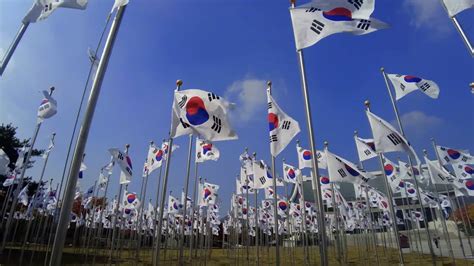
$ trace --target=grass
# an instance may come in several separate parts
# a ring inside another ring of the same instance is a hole
[[[85,249],[81,249],[65,248],[63,255],[63,265],[92,265],[95,252],[95,265],[152,265],[152,250],[148,248],[141,249],[138,254],[135,249],[123,249],[120,253],[120,257],[116,252],[112,261],[108,261],[109,255],[109,250],[101,249],[90,249],[88,255]],[[249,256],[247,261],[247,250],[244,246],[242,248],[230,250],[226,249],[212,249],[208,251],[209,256],[206,258],[203,250],[197,252],[197,256],[189,259],[189,248],[185,248],[185,265],[257,265],[256,247],[248,247]],[[376,253],[373,248],[367,250],[365,246],[349,246],[346,258],[338,259],[334,248],[329,249],[328,257],[330,265],[377,265]],[[303,247],[296,248],[280,248],[281,256],[281,265],[305,265]],[[393,249],[378,247],[377,252],[379,259],[380,265],[399,265],[399,259],[397,251]],[[21,252],[17,246],[6,250],[0,258],[0,265],[19,265]],[[36,247],[32,245],[23,253],[23,265],[44,265],[44,251],[35,250],[35,255],[30,264],[31,251]],[[260,247],[259,252],[258,261],[260,265],[275,265],[275,247]],[[408,254],[404,254],[405,261],[405,265],[432,265],[431,256],[412,253]],[[161,265],[178,265],[178,259],[179,249],[168,249],[165,255],[165,251],[161,251]],[[311,265],[320,265],[319,261],[318,246],[308,248],[308,263]],[[438,257],[436,260],[436,265],[454,265],[450,258]],[[455,265],[474,265],[473,261],[458,259]]]

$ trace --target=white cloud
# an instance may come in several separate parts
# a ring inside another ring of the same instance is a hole
[[[233,118],[239,122],[248,122],[256,118],[261,119],[261,114],[255,115],[258,113],[264,114],[266,107],[266,81],[262,79],[254,79],[250,78],[236,81],[229,86],[226,91],[225,97],[228,101],[236,103],[238,107],[237,111],[232,114]]]
[[[445,33],[450,30],[450,24],[446,22],[447,15],[442,6],[440,0],[405,0],[404,5],[407,11],[409,10],[411,17],[411,23],[417,28],[427,28],[440,34]]]
[[[436,129],[443,124],[443,120],[435,116],[431,116],[417,110],[406,113],[401,116],[402,123],[406,131],[408,131],[408,136],[418,137],[422,137]],[[392,121],[392,124],[396,124],[396,121]]]

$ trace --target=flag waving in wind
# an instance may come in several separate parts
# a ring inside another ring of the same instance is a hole
[[[395,90],[396,96],[397,101],[406,95],[416,90],[420,90],[421,91],[428,96],[434,99],[437,99],[440,91],[438,86],[434,81],[428,80],[415,76],[409,75],[387,74],[387,76]]]
[[[120,184],[125,184],[131,182],[131,178],[133,174],[132,162],[129,156],[119,150],[120,149],[114,148],[110,148],[112,149],[109,149],[110,154],[113,156],[114,160],[119,166],[122,172],[121,173]]]
[[[45,19],[59,7],[75,9],[86,9],[89,0],[35,0],[31,8],[23,19],[23,23],[30,23],[39,21]]]
[[[215,94],[211,92],[195,89],[190,89],[181,91],[175,90],[174,97],[172,115],[172,120],[171,137],[176,137],[188,134],[193,134],[198,135],[207,140],[212,141],[233,140],[238,138],[236,134],[229,123],[227,115],[228,111],[231,107],[231,104]]]
[[[210,160],[216,161],[218,160],[220,156],[220,152],[215,146],[212,142],[196,138],[196,155],[195,162],[197,163],[201,163],[205,161]]]
[[[296,45],[296,49],[299,50],[313,45],[326,37],[337,33],[348,32],[357,35],[367,34],[378,30],[388,28],[387,24],[373,18],[368,18],[360,19],[354,17],[354,8],[357,9],[355,4],[351,9],[343,6],[334,6],[330,9],[322,9],[313,3],[309,3],[309,4],[290,9]],[[344,2],[342,1],[332,1],[335,3]],[[360,1],[352,1],[354,2],[362,2]],[[352,2],[350,1],[343,1],[346,2]]]
[[[447,147],[440,146],[436,146],[437,151],[439,155],[441,161],[444,165],[447,164],[456,164],[461,163],[474,164],[474,157],[472,156],[467,152]]]
[[[470,8],[474,8],[474,0],[442,0],[445,6],[450,17],[454,17],[455,16],[459,13],[465,10]]]
[[[284,112],[280,108],[271,95],[269,90],[267,90],[268,114],[269,131],[270,139],[270,147],[272,156],[275,157],[283,150],[300,131],[299,123]]]
[[[328,171],[331,182],[345,182],[359,184],[366,184],[369,180],[373,178],[371,174],[358,170],[356,166],[352,163],[340,157],[333,154],[326,149],[326,155]]]
[[[383,152],[381,153],[389,152],[402,151],[410,153],[414,156],[418,164],[420,164],[420,161],[418,157],[409,142],[387,122],[382,119],[374,114],[367,110],[366,112],[374,138],[375,148],[377,152]]]
[[[366,139],[360,138],[355,136],[355,141],[358,153],[359,159],[360,161],[364,161],[378,156],[376,155],[374,140],[372,139]]]

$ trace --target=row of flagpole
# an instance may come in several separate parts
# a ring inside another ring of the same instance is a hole
[[[56,234],[50,232],[50,236],[55,235],[49,265],[60,265],[68,226],[70,221],[70,215],[77,185],[77,181],[94,112],[107,66],[126,6],[126,4],[119,6],[102,54],[92,86],[91,93],[77,141],[70,169],[62,202],[60,206],[60,212]],[[312,190],[317,208],[318,237],[320,260],[321,265],[328,265],[328,248],[324,205],[321,189],[318,160],[311,159],[311,176]],[[175,129],[171,128],[168,142],[169,146],[161,192],[161,200],[159,204],[158,219],[157,235],[155,239],[154,261],[156,265],[161,261],[160,256],[164,210],[172,150],[173,140],[176,135]],[[317,155],[311,112],[309,92],[307,83],[303,52],[301,47],[297,52],[302,88],[310,150],[312,155]],[[382,152],[377,152],[385,184],[392,221],[395,225],[393,232],[399,255],[400,263],[405,263],[399,243],[398,232],[396,224],[397,220],[391,189],[384,171],[384,158]],[[184,224],[186,220],[188,189],[191,165],[192,138],[190,137],[184,200],[184,210],[179,233],[179,263],[184,264]],[[279,225],[277,207],[277,186],[275,166],[275,157],[272,153],[272,162],[274,219],[275,254],[276,264],[280,264],[280,256]],[[119,215],[119,206],[122,200],[123,188],[121,183],[115,208],[115,217],[113,221],[109,259],[112,259],[114,249],[121,249],[121,230],[116,231],[115,224]],[[302,233],[305,262],[308,255],[307,245],[306,214],[304,196],[303,179],[300,184],[303,207]],[[4,228],[6,232],[10,230],[21,188],[19,185],[13,193],[13,202]],[[384,77],[397,120],[401,134],[405,137],[395,100],[391,92],[387,77],[382,68]],[[258,264],[258,255],[259,249],[258,238],[259,234],[258,223],[257,189],[255,189],[255,231],[256,259]],[[37,124],[25,161],[28,162],[30,158],[42,121]],[[420,203],[423,216],[427,217],[421,198],[418,182],[415,175],[414,181]],[[340,241],[340,231],[335,201],[333,205],[336,224],[337,241]],[[425,227],[428,238],[428,243],[433,260],[435,260],[429,229],[427,223]],[[7,53],[9,59],[25,30],[27,26],[15,41],[13,47]],[[206,244],[210,246],[209,222],[206,222],[207,232]],[[4,234],[1,249],[3,251],[8,240],[8,234]],[[24,164],[18,183],[22,184],[26,169]],[[414,170],[414,165],[409,155],[408,159],[410,167]],[[442,219],[443,230],[447,233],[446,222]],[[176,91],[179,91],[182,82],[178,80]],[[271,83],[267,83],[268,91],[271,95]],[[246,203],[249,209],[248,188],[247,190]],[[139,196],[144,198],[145,193],[143,188]],[[192,253],[193,243],[190,243],[190,258]],[[450,256],[455,260],[451,246],[450,250]],[[247,259],[248,261],[249,244],[247,239]],[[143,211],[142,207],[139,216],[141,222]],[[445,235],[450,246],[449,233]],[[247,233],[249,229],[249,221],[247,217]],[[197,162],[195,168],[197,180]],[[192,207],[192,216],[196,208]],[[293,1],[292,9],[296,8]],[[128,145],[125,152],[127,156]],[[141,234],[137,233],[139,240]],[[341,250],[341,244],[337,244]],[[197,184],[195,181],[195,192]],[[247,175],[247,185],[249,184]],[[209,220],[209,210],[207,216]],[[195,235],[191,231],[191,236]]]

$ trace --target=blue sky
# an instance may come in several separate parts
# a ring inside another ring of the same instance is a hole
[[[297,136],[305,147],[308,142],[296,54],[287,1],[240,0],[225,1],[167,1],[131,0],[126,12],[103,85],[87,145],[85,162],[88,167],[81,185],[85,191],[97,179],[100,167],[109,161],[108,148],[131,144],[130,153],[136,173],[129,190],[140,192],[141,170],[149,141],[161,142],[169,130],[172,94],[177,78],[184,81],[183,89],[198,88],[213,91],[238,105],[231,118],[240,138],[236,141],[215,143],[222,152],[219,162],[207,162],[199,166],[199,175],[221,186],[220,194],[224,211],[228,208],[230,193],[235,189],[234,180],[239,170],[238,156],[246,146],[260,158],[269,161],[268,128],[266,120],[265,82],[272,79],[274,97],[285,111],[299,121],[303,131]],[[370,130],[364,111],[363,101],[370,98],[373,112],[391,122],[395,119],[380,69],[383,65],[388,73],[411,74],[434,80],[442,90],[439,99],[435,101],[416,91],[398,102],[408,138],[420,154],[422,149],[428,149],[430,157],[434,158],[429,138],[433,137],[442,145],[474,150],[474,98],[467,85],[474,80],[474,64],[458,34],[437,0],[408,0],[398,1],[378,0],[374,16],[392,25],[389,29],[362,36],[343,34],[334,35],[305,50],[306,64],[317,146],[322,149],[323,140],[328,140],[331,151],[353,161],[357,161],[353,132],[357,129],[362,137],[370,137]],[[40,91],[54,85],[57,89],[54,94],[59,104],[58,114],[43,124],[36,146],[45,149],[51,132],[57,132],[56,145],[46,172],[46,178],[60,179],[72,127],[89,66],[86,47],[95,47],[113,1],[91,1],[85,11],[59,9],[45,21],[30,25],[0,82],[0,122],[18,125],[20,137],[29,138],[33,132],[37,107],[41,99]],[[32,1],[0,0],[0,55],[6,51]],[[182,136],[175,142],[182,147],[173,155],[169,189],[178,196],[184,184],[187,138]],[[281,171],[281,159],[296,165],[297,159],[293,141],[277,160],[277,171]],[[474,40],[473,9],[458,16],[469,36]],[[147,195],[156,195],[157,172],[150,176]],[[114,171],[109,197],[118,192],[118,169]],[[26,172],[38,178],[42,162],[39,158],[36,167]]]

